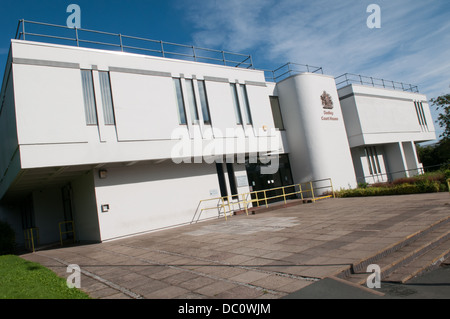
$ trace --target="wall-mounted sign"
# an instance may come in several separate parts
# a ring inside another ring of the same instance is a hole
[[[247,176],[236,176],[236,180],[238,188],[239,187],[243,187],[248,186],[248,181]]]
[[[323,93],[320,98],[321,98],[323,108],[326,109],[333,109],[334,106],[333,103],[331,95],[329,94],[325,91],[323,91]]]
[[[323,110],[323,115],[321,119],[326,121],[330,120],[332,121],[336,121],[339,119],[338,118],[334,116],[334,112],[332,111],[331,111],[334,107],[333,101],[331,95],[329,94],[325,91],[323,91],[323,93],[320,98],[321,98]]]

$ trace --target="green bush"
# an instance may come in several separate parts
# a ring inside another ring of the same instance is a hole
[[[411,178],[407,183],[403,178],[401,183],[392,183],[378,184],[375,186],[369,186],[366,188],[359,188],[346,190],[342,190],[335,193],[337,197],[350,197],[373,196],[400,195],[408,194],[425,193],[445,191],[447,187],[442,183],[440,181],[433,178]]]
[[[0,221],[0,255],[13,254],[15,251],[16,244],[15,241],[15,233],[13,229],[6,222]]]

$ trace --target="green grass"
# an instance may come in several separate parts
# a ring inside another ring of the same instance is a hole
[[[89,296],[80,290],[75,288],[68,288],[66,279],[59,277],[53,272],[39,264],[28,261],[14,255],[5,255],[0,257],[0,299],[89,299]]]

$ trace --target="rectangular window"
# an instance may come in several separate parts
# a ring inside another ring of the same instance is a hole
[[[104,71],[100,71],[99,74],[101,92],[103,109],[104,119],[106,125],[114,125],[115,123],[114,112],[112,98],[112,93],[111,89],[109,72]]]
[[[85,109],[86,123],[88,125],[97,125],[97,119],[96,106],[94,88],[93,84],[92,71],[90,70],[81,70],[82,80],[83,96]]]
[[[381,168],[376,149],[376,147],[365,147],[365,152],[368,164],[369,170],[370,175],[379,174],[381,174]]]
[[[237,124],[242,124],[242,116],[238,97],[238,93],[237,89],[236,84],[232,83],[230,83],[231,93],[232,95],[235,112],[236,120]]]
[[[206,90],[205,81],[201,80],[199,80],[198,82],[197,80],[199,91],[200,99],[202,112],[204,124],[211,124],[210,114],[209,109],[208,100]]]
[[[195,97],[195,93],[194,89],[193,80],[189,79],[186,79],[186,88],[188,96],[188,100],[190,112],[191,120],[192,120],[192,124],[198,124],[199,122],[199,116],[197,108],[197,105]]]
[[[428,128],[426,118],[425,116],[422,102],[418,102],[419,108],[422,115],[423,123],[423,124],[428,131]]]
[[[280,107],[279,100],[277,96],[270,96],[270,100],[272,111],[275,127],[281,130],[283,130],[285,129],[283,121]]]
[[[414,101],[414,104],[418,121],[421,126],[422,130],[428,130],[428,128],[426,118],[424,113],[423,106],[422,102],[416,101]]]
[[[249,103],[247,91],[246,86],[241,84],[240,86],[241,92],[241,96],[244,104],[244,108],[246,116],[247,123],[248,125],[252,125],[252,118]]]
[[[184,125],[188,124],[187,123],[186,117],[185,106],[183,97],[183,93],[181,85],[181,80],[176,78],[177,79],[173,79],[174,81],[178,109],[179,119],[179,124]]]

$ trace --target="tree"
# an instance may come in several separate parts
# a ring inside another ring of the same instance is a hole
[[[433,106],[435,106],[437,111],[441,112],[440,113],[437,119],[437,123],[438,122],[440,126],[444,128],[444,132],[439,136],[445,140],[449,140],[450,138],[450,94],[446,94],[430,100]]]
[[[441,138],[435,145],[423,146],[418,145],[417,150],[419,158],[424,167],[429,167],[430,170],[436,170],[440,168],[450,168],[450,94],[446,94],[430,100],[431,105],[435,106],[437,111],[440,112],[436,122],[445,130],[439,137]]]

